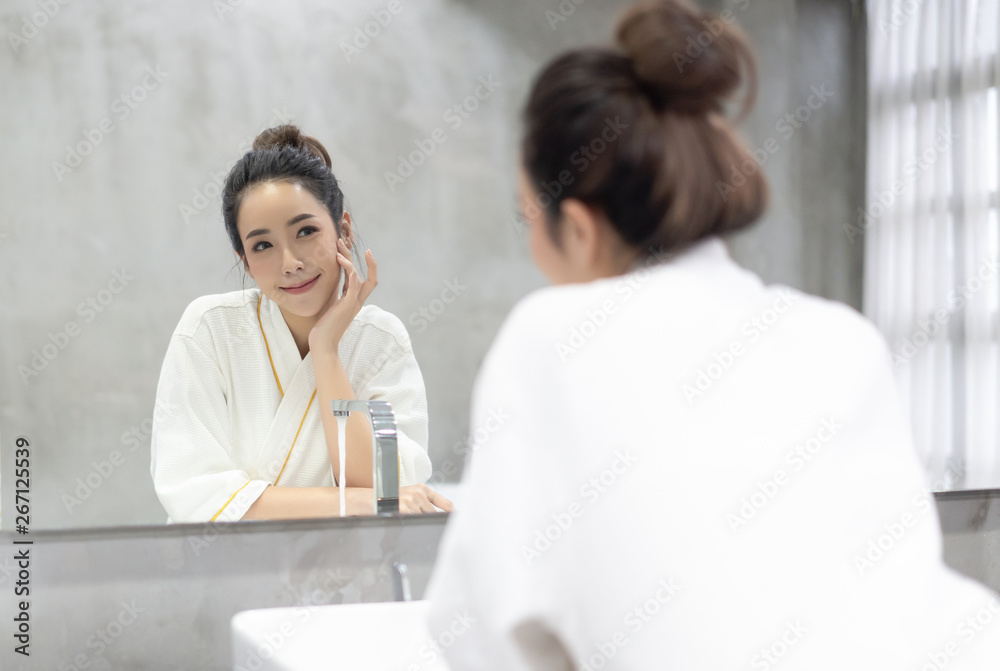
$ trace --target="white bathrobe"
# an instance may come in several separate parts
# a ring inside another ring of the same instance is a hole
[[[254,289],[198,298],[187,308],[170,340],[158,383],[151,448],[151,472],[158,497],[172,522],[229,521],[239,520],[268,485],[307,487],[336,485],[321,420],[311,353],[302,358],[277,305]],[[405,328],[398,318],[372,305],[364,306],[342,337],[338,350],[357,399],[390,401],[397,423],[401,486],[424,482],[432,472],[427,451],[427,408],[423,380]]]
[[[428,590],[434,639],[453,669],[660,669],[720,671],[731,669],[920,670],[935,662],[963,671],[1000,669],[1000,604],[996,594],[944,567],[937,515],[894,390],[886,345],[871,324],[848,307],[780,287],[769,287],[730,260],[721,239],[710,239],[662,265],[606,280],[538,290],[513,309],[482,365],[472,400],[473,450],[439,553]]]

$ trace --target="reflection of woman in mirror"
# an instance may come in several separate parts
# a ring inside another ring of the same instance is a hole
[[[371,424],[363,413],[351,413],[346,425],[347,474],[340,474],[337,422],[328,408],[335,398],[391,401],[398,427],[401,513],[435,512],[435,506],[450,510],[450,501],[423,485],[432,470],[427,453],[427,408],[423,381],[404,325],[394,316],[365,302],[377,283],[377,266],[370,250],[365,253],[367,280],[361,280],[350,257],[353,245],[352,221],[325,147],[290,125],[264,131],[229,173],[223,195],[223,216],[233,249],[258,288],[198,298],[187,308],[169,343],[157,390],[158,413],[152,436],[152,474],[157,495],[173,522],[339,516],[338,483],[343,476],[347,490],[347,514],[373,513]]]
[[[533,293],[512,310],[487,355],[474,388],[471,427],[481,427],[497,407],[511,418],[475,446],[463,480],[464,503],[449,519],[430,586],[432,637],[453,628],[457,612],[473,622],[444,652],[452,669],[913,669],[930,667],[982,671],[1000,661],[1000,601],[995,594],[944,566],[937,515],[896,392],[884,340],[871,324],[848,307],[770,284],[734,263],[720,237],[758,220],[766,201],[766,180],[726,116],[723,101],[737,90],[754,96],[753,60],[748,43],[729,18],[704,13],[686,2],[665,0],[637,5],[618,23],[616,47],[581,49],[549,62],[533,84],[524,112],[520,196],[535,264],[556,285]],[[513,481],[521,495],[508,496]]]

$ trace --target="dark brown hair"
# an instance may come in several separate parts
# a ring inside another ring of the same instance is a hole
[[[319,141],[312,137],[303,135],[298,127],[291,125],[284,125],[262,131],[255,139],[251,149],[237,162],[228,174],[222,197],[222,207],[225,226],[234,250],[243,257],[245,253],[237,225],[237,215],[244,196],[254,185],[275,181],[287,181],[301,186],[327,208],[339,237],[340,233],[340,223],[344,210],[344,195],[331,169],[332,165],[328,152]]]
[[[757,220],[767,204],[767,183],[757,166],[737,184],[729,184],[730,175],[752,157],[725,116],[723,104],[747,78],[741,117],[749,110],[755,97],[756,75],[750,44],[731,20],[704,13],[682,0],[661,0],[639,4],[627,10],[618,23],[616,48],[589,48],[572,51],[555,59],[536,78],[523,113],[522,159],[529,178],[537,188],[551,238],[559,245],[560,205],[566,198],[575,198],[604,213],[626,244],[650,253],[675,251],[705,237],[735,231]]]

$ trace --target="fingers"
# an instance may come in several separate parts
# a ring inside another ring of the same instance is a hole
[[[450,512],[453,508],[452,502],[437,492],[422,484],[403,487],[400,492],[400,512],[404,514],[436,513],[440,510]]]
[[[400,499],[400,514],[410,514],[433,513],[437,512],[433,505],[424,497],[420,496],[408,496]]]
[[[428,498],[431,504],[444,511],[449,512],[453,510],[453,505],[451,501],[439,493],[428,488],[427,493]]]
[[[367,276],[366,280],[360,289],[360,299],[365,302],[375,288],[378,282],[377,266],[373,254],[370,249],[366,250],[365,257],[367,268]]]
[[[343,239],[338,239],[337,246],[338,244],[338,252],[337,257],[340,264],[348,273],[356,273],[353,263],[349,258],[350,251]]]
[[[420,513],[436,513],[437,510],[426,498],[421,501],[420,506]]]
[[[368,273],[367,279],[362,284],[354,265],[349,256],[349,247],[343,239],[338,239],[338,261],[345,271],[346,276],[342,296],[351,296],[356,298],[360,303],[364,303],[377,285],[377,265],[370,249],[365,251],[365,257]]]
[[[349,251],[343,239],[338,239],[338,247],[340,250],[337,255],[338,262],[344,269],[345,277],[342,294],[342,297],[349,297],[356,298],[361,288],[361,284],[360,279],[353,264],[348,256]]]
[[[365,257],[367,269],[367,282],[371,282],[373,286],[377,284],[377,265],[373,254],[370,249],[365,251]]]

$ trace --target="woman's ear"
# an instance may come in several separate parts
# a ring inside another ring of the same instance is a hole
[[[238,262],[241,262],[247,274],[251,279],[255,279],[247,261],[245,256],[234,250],[234,254],[237,256]]]
[[[349,250],[353,250],[354,244],[354,234],[351,217],[349,213],[345,211],[340,222],[340,237],[345,240],[345,242]]]
[[[561,203],[563,222],[561,237],[562,246],[575,271],[583,276],[589,276],[598,265],[601,251],[601,224],[595,211],[589,206],[574,198],[568,198]]]

